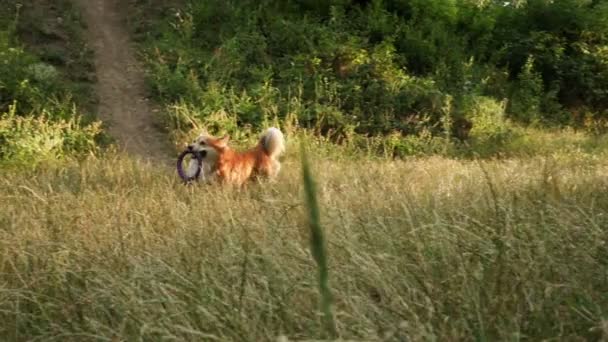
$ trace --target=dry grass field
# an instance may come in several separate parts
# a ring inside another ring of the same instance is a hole
[[[321,317],[317,264],[313,260],[299,153],[291,151],[276,183],[254,184],[242,191],[210,185],[181,186],[172,170],[115,155],[31,171],[3,169],[0,190],[0,336],[12,341],[162,341],[241,340],[256,341],[321,339],[331,337]],[[398,341],[599,340],[608,338],[608,160],[592,155],[564,154],[531,158],[477,161],[431,157],[401,161],[363,160],[321,157],[313,152],[309,157],[317,186],[321,225],[326,243],[329,287],[333,296],[332,310],[338,339]]]

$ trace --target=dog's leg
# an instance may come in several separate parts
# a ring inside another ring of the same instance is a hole
[[[271,168],[269,173],[269,177],[272,179],[276,178],[278,175],[281,169],[281,165],[279,161],[275,159],[274,158],[271,162]]]

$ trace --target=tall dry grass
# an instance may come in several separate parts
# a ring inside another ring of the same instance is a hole
[[[3,171],[0,181],[0,334],[5,341],[79,341],[234,340],[267,341],[283,336],[291,340],[321,338],[327,330],[320,306],[319,274],[310,250],[310,234],[299,157],[290,154],[277,181],[239,191],[212,186],[181,186],[171,169],[142,163],[116,155],[45,169]],[[333,296],[332,313],[337,334],[342,339],[399,341],[520,340],[598,340],[608,337],[608,163],[604,158],[572,155],[478,162],[431,158],[394,162],[331,160],[310,156],[311,175],[315,180],[320,222],[325,240],[328,282]]]

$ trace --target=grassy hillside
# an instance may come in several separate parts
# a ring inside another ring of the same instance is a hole
[[[90,85],[93,78],[90,55],[81,36],[82,27],[78,12],[68,0],[55,1],[39,0],[25,2],[10,0],[0,0],[0,164],[33,164],[43,161],[53,161],[67,156],[84,155],[97,151],[97,144],[102,141],[100,125],[90,113],[95,102]]]
[[[238,134],[248,127],[258,129],[271,123],[280,123],[286,130],[307,129],[334,142],[365,146],[369,137],[386,137],[395,142],[391,152],[397,156],[434,153],[458,152],[468,148],[481,153],[507,151],[511,140],[536,133],[526,131],[526,127],[576,127],[592,134],[606,132],[608,93],[608,6],[602,1],[565,0],[557,1],[536,0],[513,2],[432,0],[392,1],[219,1],[146,1],[132,1],[132,21],[141,43],[149,71],[149,87],[166,107],[165,123],[180,139],[198,125]]]
[[[7,340],[242,340],[274,340],[282,334],[293,340],[322,338],[327,333],[318,313],[317,269],[311,255],[298,154],[290,156],[278,181],[271,185],[253,185],[244,192],[212,186],[182,187],[169,172],[113,155],[35,172],[6,172],[0,183],[0,280],[4,289],[0,292],[0,334]],[[394,162],[331,160],[312,155],[328,255],[329,283],[334,299],[333,311],[338,334],[342,339],[399,341],[406,340],[599,340],[607,337],[608,279],[606,264],[608,190],[606,158],[560,154],[553,157],[480,162],[451,160],[437,157]]]

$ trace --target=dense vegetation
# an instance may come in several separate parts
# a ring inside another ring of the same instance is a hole
[[[398,143],[397,153],[407,154],[433,144],[433,137],[445,137],[493,146],[514,138],[515,125],[584,127],[592,132],[604,132],[608,118],[608,2],[581,0],[479,1],[431,0],[315,1],[311,0],[289,1],[183,1],[172,9],[166,8],[159,1],[139,0],[142,17],[153,17],[148,26],[139,24],[140,36],[145,43],[152,89],[169,107],[171,128],[188,129],[193,120],[228,130],[250,126],[257,128],[277,119],[287,127],[313,128],[316,132],[340,142],[351,141],[357,136],[407,136]]]
[[[278,1],[228,0],[132,0],[125,10],[139,41],[153,98],[164,105],[163,118],[173,140],[182,143],[204,126],[213,133],[230,132],[235,143],[251,142],[265,124],[278,124],[286,132],[288,147],[279,179],[269,183],[251,183],[244,191],[213,185],[182,186],[172,169],[113,152],[98,154],[102,128],[89,114],[94,104],[91,56],[80,36],[83,26],[69,0],[0,0],[0,336],[7,341],[303,340],[340,338],[353,340],[400,341],[606,340],[608,336],[608,178],[608,137],[605,133],[608,116],[608,0],[556,0],[500,1],[482,0],[294,0]],[[310,162],[302,173],[297,141],[308,150]],[[501,156],[487,159],[445,158],[471,155]],[[34,168],[22,165],[45,161]],[[444,154],[417,157],[410,154]]]
[[[531,150],[526,141],[537,141],[538,129],[573,127],[593,134],[604,133],[608,125],[608,6],[607,1],[574,0],[488,1],[475,0],[347,1],[184,1],[133,0],[129,9],[148,65],[150,86],[157,99],[166,105],[164,118],[174,140],[181,141],[204,124],[212,131],[226,130],[243,139],[269,123],[280,124],[289,134],[308,130],[331,141],[390,155],[441,153],[490,155]],[[98,126],[87,126],[91,118],[75,119],[92,108],[90,56],[79,35],[81,21],[68,0],[56,1],[38,0],[22,4],[15,0],[2,0],[0,52],[4,61],[0,66],[0,110],[3,114],[2,141],[19,141],[29,134],[15,120],[24,120],[37,136],[44,137],[43,128],[55,121],[77,133],[80,138],[28,142],[3,146],[0,159],[6,160],[43,154],[34,145],[51,147],[50,156],[93,149],[100,136]],[[72,135],[61,128],[51,135]],[[593,141],[587,146],[604,146]]]
[[[54,160],[65,155],[84,154],[95,151],[101,137],[101,127],[91,116],[81,116],[81,110],[91,107],[89,83],[90,68],[83,43],[79,36],[78,15],[66,0],[55,2],[40,0],[24,3],[12,0],[1,0],[0,5],[0,163],[31,162]]]

